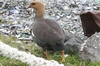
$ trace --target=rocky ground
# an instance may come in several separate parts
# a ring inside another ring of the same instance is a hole
[[[91,0],[91,1],[84,0],[86,1],[76,0],[55,0],[51,1],[45,0],[39,0],[47,4],[46,7],[45,16],[46,18],[50,18],[55,20],[59,22],[58,23],[62,26],[62,28],[69,31],[77,36],[81,37],[83,40],[84,38],[81,22],[80,15],[81,12],[86,11],[94,11],[98,10],[98,6],[97,6],[95,1]],[[12,31],[10,29],[12,28],[12,30],[16,30],[17,33],[20,34],[23,32],[19,33],[21,32],[17,29],[20,28],[22,28],[19,30],[25,30],[29,29],[31,23],[35,21],[33,21],[34,13],[31,11],[29,14],[27,8],[29,4],[32,1],[22,0],[18,0],[20,1],[14,0],[15,1],[6,0],[4,1],[6,2],[1,2],[1,10],[0,11],[5,13],[0,16],[3,21],[1,25],[1,28],[6,26],[7,27],[9,27],[9,29],[7,31],[5,29],[3,30],[2,28],[1,31],[5,31],[6,33],[10,33],[9,32],[11,33],[16,32],[14,31],[11,32]],[[16,29],[14,28],[13,27],[16,27]],[[2,4],[3,3],[3,6]]]
[[[46,18],[50,18],[55,20],[58,21],[58,22],[65,31],[67,41],[66,41],[65,45],[67,49],[66,48],[66,52],[70,51],[73,52],[78,53],[82,59],[88,59],[92,61],[100,61],[99,55],[100,55],[99,51],[100,49],[98,45],[100,44],[99,40],[100,38],[97,36],[100,36],[100,34],[98,33],[95,34],[89,38],[85,36],[83,31],[81,22],[80,15],[81,12],[90,11],[99,11],[99,6],[95,0],[83,0],[85,1],[79,0],[51,0],[53,1],[45,0],[37,0],[46,3],[46,7],[45,16]],[[12,0],[4,0],[6,1],[1,0],[0,3],[0,14],[1,12],[0,19],[0,33],[2,33],[8,35],[12,35],[21,40],[32,40],[32,37],[30,35],[30,29],[31,25],[34,21],[34,14],[32,9],[30,13],[28,9],[27,8],[28,6],[31,1],[32,0]],[[93,50],[92,52],[89,50]],[[85,48],[87,49],[84,49]]]

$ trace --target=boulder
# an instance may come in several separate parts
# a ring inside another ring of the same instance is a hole
[[[65,52],[68,53],[79,53],[80,47],[81,49],[81,44],[83,43],[83,39],[82,41],[81,38],[77,36],[76,36],[70,32],[66,31],[64,32],[65,34],[65,40],[66,40],[64,44],[65,46]]]
[[[98,33],[96,33],[86,40],[84,40],[86,41],[82,44],[81,49],[79,53],[81,59],[85,60],[96,61],[100,62],[100,32]]]

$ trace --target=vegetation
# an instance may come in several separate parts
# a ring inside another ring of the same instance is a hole
[[[35,55],[39,57],[43,57],[42,50],[42,49],[33,42],[28,41],[28,42],[21,41],[23,42],[21,42],[17,39],[11,36],[12,37],[1,35],[0,36],[0,41],[1,41],[8,44],[13,47],[17,48],[22,51],[30,52]],[[100,63],[98,62],[92,62],[86,61],[82,61],[77,54],[72,54],[65,58],[66,60],[66,62],[62,64],[64,64],[66,66],[100,66]],[[0,56],[0,66],[2,65],[3,66],[28,66],[28,64],[24,63],[23,63],[20,61],[14,59],[10,59],[5,57],[1,55]],[[60,59],[59,51],[57,54],[56,52],[53,56],[52,53],[49,53],[50,60],[51,58],[53,61],[53,59],[57,61],[60,61],[61,57]]]
[[[24,63],[23,63],[20,61],[14,59],[10,59],[5,57],[1,55],[0,56],[0,66],[30,66],[28,64]]]
[[[2,23],[2,19],[0,19],[0,23]]]

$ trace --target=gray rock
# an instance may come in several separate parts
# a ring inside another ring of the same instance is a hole
[[[78,54],[80,50],[81,46],[81,45],[83,42],[83,40],[82,40],[78,37],[71,33],[72,32],[65,31],[65,38],[66,40],[64,44],[65,46],[65,52],[68,53],[77,53]]]
[[[80,57],[84,60],[97,61],[99,61],[100,63],[100,33],[96,33],[89,38],[82,44],[81,49],[79,53]]]
[[[0,2],[0,7],[2,7],[3,3],[4,2]]]
[[[72,37],[72,38],[65,42],[65,52],[70,53],[77,53],[78,55],[82,42],[83,44],[83,41],[76,37]]]

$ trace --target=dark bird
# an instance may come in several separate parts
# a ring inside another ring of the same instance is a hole
[[[29,8],[34,8],[36,12],[35,18],[35,22],[32,26],[32,31],[31,32],[35,35],[37,39],[41,41],[41,43],[38,43],[39,46],[43,48],[44,55],[46,59],[48,59],[48,55],[47,51],[54,51],[52,52],[60,51],[61,53],[61,59],[62,57],[61,62],[65,62],[64,53],[64,38],[65,40],[63,31],[57,22],[53,20],[44,18],[44,15],[45,7],[44,3],[42,3],[38,1],[34,1],[30,4]]]

